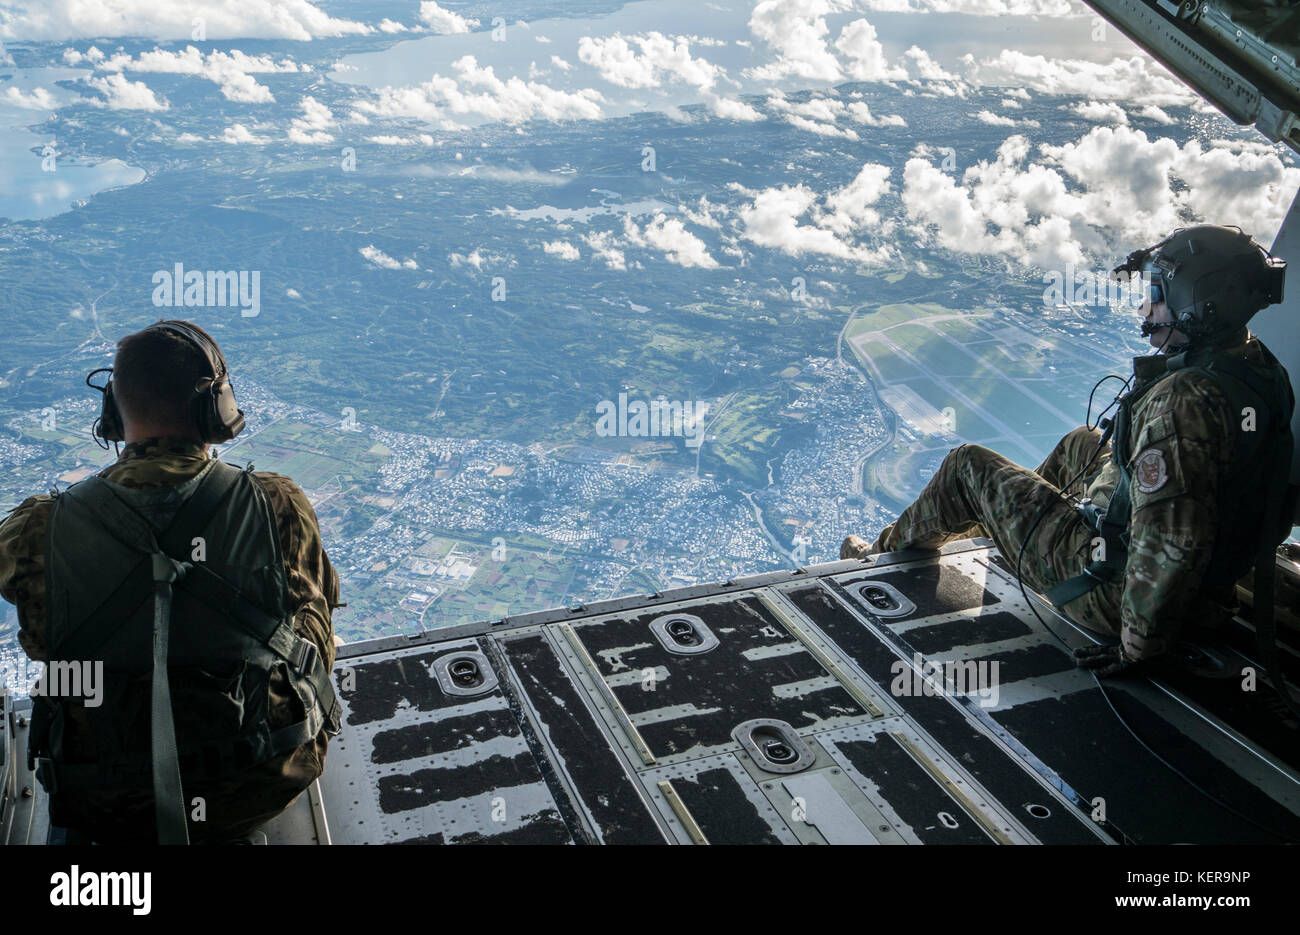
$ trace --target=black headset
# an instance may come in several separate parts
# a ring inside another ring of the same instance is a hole
[[[195,386],[192,404],[195,423],[202,441],[211,444],[228,442],[245,428],[244,413],[237,406],[224,357],[215,344],[200,332],[183,321],[160,321],[146,330],[165,330],[181,336],[205,354],[213,374],[200,380]],[[102,372],[112,373],[112,368],[101,368],[90,373],[86,379],[87,384],[103,394],[101,414],[93,426],[94,435],[107,441],[119,442],[125,440],[121,416],[113,395],[112,376],[102,388],[91,383],[91,377]]]

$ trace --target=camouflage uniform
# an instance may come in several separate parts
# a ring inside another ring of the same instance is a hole
[[[254,472],[271,501],[284,560],[295,633],[315,644],[329,668],[335,657],[331,611],[339,606],[339,580],[322,546],[316,515],[304,492],[289,478],[275,473]],[[216,784],[185,786],[186,800],[201,796],[206,804],[206,822],[215,838],[238,837],[275,816],[322,772],[328,737],[323,730],[312,742]],[[45,662],[46,586],[45,565],[46,531],[54,499],[47,494],[27,498],[0,526],[0,595],[18,607],[19,641],[34,662]],[[173,486],[197,475],[209,458],[202,445],[189,440],[157,438],[126,444],[117,461],[99,473],[106,479],[131,488]],[[92,835],[98,841],[152,840],[153,789],[142,789],[137,794],[106,791],[77,804],[76,813],[57,816],[61,823]],[[298,719],[293,707],[299,702],[279,672],[271,679],[270,727],[282,727]],[[70,760],[93,761],[94,751],[69,751]]]
[[[1218,520],[1217,485],[1229,467],[1238,425],[1221,390],[1205,376],[1185,369],[1167,376],[1135,404],[1130,425],[1131,481],[1130,543],[1124,578],[1097,587],[1068,605],[1066,613],[1078,623],[1100,633],[1119,636],[1127,656],[1137,661],[1164,653],[1186,622],[1213,625],[1230,615],[1230,596],[1202,594],[1201,581],[1209,562]],[[984,446],[968,444],[952,450],[915,502],[881,532],[869,551],[884,552],[910,547],[934,548],[952,540],[980,535],[991,538],[1008,562],[1015,564],[1023,541],[1042,509],[1046,512],[1025,547],[1022,573],[1025,586],[1041,593],[1081,572],[1091,559],[1095,536],[1060,490],[1090,459],[1102,432],[1081,427],[1068,433],[1036,471],[1029,471]],[[1099,453],[1083,478],[1067,493],[1091,498],[1101,508],[1107,504],[1121,473],[1106,447]],[[1155,357],[1134,358],[1135,389],[1164,372],[1164,361]],[[1225,350],[1255,363],[1263,360],[1258,340],[1250,338]],[[852,558],[867,551],[851,536],[841,553]]]

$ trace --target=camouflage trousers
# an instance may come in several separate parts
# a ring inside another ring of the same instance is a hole
[[[1021,572],[1025,587],[1041,592],[1081,572],[1089,562],[1095,532],[1087,527],[1070,503],[1061,497],[1061,488],[1091,460],[1103,433],[1080,426],[1066,435],[1036,470],[1031,471],[981,445],[966,444],[952,450],[914,503],[895,522],[884,528],[870,549],[874,553],[910,548],[935,548],[954,540],[979,536],[992,540],[1013,569],[1024,544]],[[1101,585],[1065,606],[1066,614],[1077,623],[1099,633],[1119,635],[1122,581]],[[1109,444],[1099,451],[1085,475],[1069,489],[1077,497],[1093,474],[1099,471],[1111,454]]]

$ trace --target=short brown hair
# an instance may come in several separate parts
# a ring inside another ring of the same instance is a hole
[[[212,365],[202,350],[180,334],[155,325],[124,337],[118,342],[112,378],[114,397],[121,411],[129,418],[163,424],[192,426],[194,422],[192,404],[197,384],[212,376]],[[216,345],[208,333],[192,322],[184,322],[190,327]]]

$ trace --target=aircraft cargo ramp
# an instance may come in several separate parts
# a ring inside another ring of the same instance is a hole
[[[1051,633],[1032,615],[1007,564],[987,539],[954,542],[937,553],[901,552],[462,627],[341,647],[335,673],[347,715],[320,782],[266,829],[270,843],[767,843],[948,844],[1263,843],[1300,839],[1300,743],[1267,684],[1243,692],[1241,668],[1253,665],[1245,621],[1239,621],[1242,655],[1223,643],[1184,666],[1102,683],[1074,667],[1067,649],[1091,638],[1033,597]],[[7,841],[44,842],[43,793],[23,767],[25,730],[9,710],[11,772],[3,828]]]

